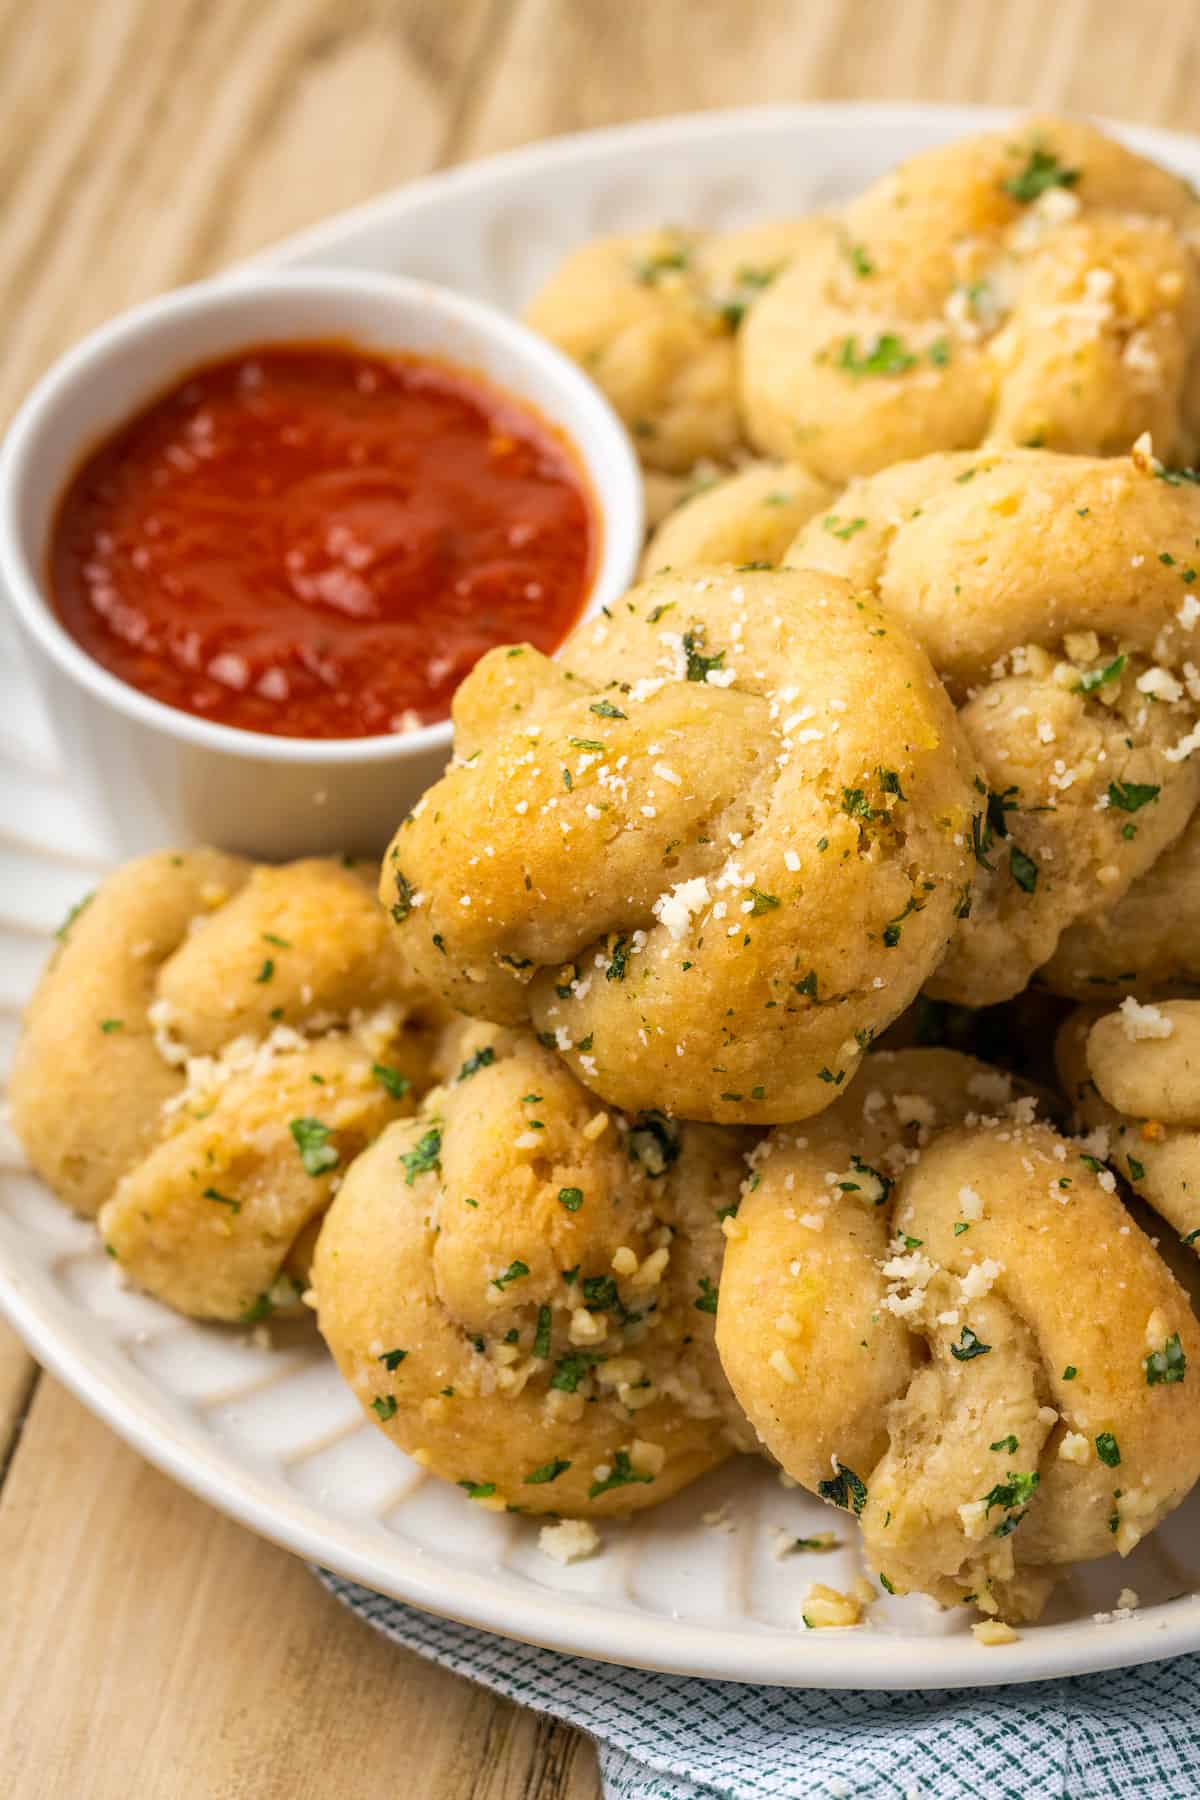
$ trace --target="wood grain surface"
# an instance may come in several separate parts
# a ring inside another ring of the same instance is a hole
[[[213,271],[291,231],[427,170],[546,135],[654,114],[757,102],[862,97],[979,101],[1082,110],[1200,129],[1200,39],[1191,7],[1168,0],[714,0],[0,0],[0,422],[51,359],[82,332],[140,297]],[[481,1800],[593,1800],[598,1788],[590,1745],[392,1647],[330,1601],[298,1562],[230,1524],[147,1467],[34,1366],[14,1337],[0,1325],[0,1789],[6,1800]]]

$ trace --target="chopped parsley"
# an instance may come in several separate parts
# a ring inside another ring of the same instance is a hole
[[[332,1130],[314,1117],[303,1117],[290,1120],[289,1129],[300,1155],[304,1169],[311,1176],[316,1177],[338,1166],[340,1158],[337,1148],[331,1141]]]
[[[911,915],[923,910],[923,903],[918,901],[914,896],[911,896],[900,914],[886,923],[882,935],[882,941],[885,947],[892,948],[898,946],[901,940],[903,921]]]
[[[1145,1168],[1143,1163],[1131,1154],[1128,1157],[1128,1162],[1130,1179],[1134,1182],[1141,1181],[1145,1175]]]
[[[878,1193],[870,1196],[870,1204],[877,1206],[885,1204],[894,1185],[893,1180],[855,1154],[851,1158],[851,1165],[854,1172],[864,1175],[878,1184]],[[865,1198],[868,1197],[862,1184],[847,1179],[837,1182],[838,1189],[843,1192],[863,1193]]]
[[[547,1305],[541,1305],[538,1310],[537,1321],[532,1349],[533,1356],[545,1360],[549,1354],[551,1338],[551,1308]]]
[[[608,700],[603,699],[591,705],[589,709],[593,714],[610,719],[626,719],[627,715]]]
[[[412,1186],[418,1174],[441,1170],[440,1153],[443,1135],[438,1127],[431,1127],[421,1137],[413,1149],[402,1154],[399,1159],[405,1170],[405,1185]]]
[[[1162,1349],[1150,1353],[1144,1360],[1146,1385],[1157,1385],[1181,1383],[1184,1379],[1186,1368],[1186,1356],[1183,1350],[1179,1334],[1175,1332],[1167,1339]]]
[[[1071,1381],[1077,1378],[1078,1371],[1075,1365],[1067,1365],[1062,1372],[1062,1379],[1065,1381]]]
[[[629,941],[625,936],[619,936],[612,947],[611,959],[605,971],[606,981],[624,981],[630,954]]]
[[[1071,690],[1077,693],[1089,694],[1120,679],[1126,666],[1127,659],[1124,654],[1120,654],[1102,668],[1085,672]]]
[[[269,1292],[264,1291],[257,1296],[239,1316],[239,1322],[243,1324],[254,1324],[268,1317],[274,1310],[274,1303]]]
[[[1021,1473],[1009,1471],[1006,1481],[993,1487],[983,1498],[986,1513],[997,1507],[1007,1511],[1027,1505],[1040,1481],[1040,1476],[1036,1471]]]
[[[389,1395],[375,1398],[371,1403],[371,1408],[381,1422],[385,1422],[393,1418],[397,1410],[397,1401],[394,1395]]]
[[[371,1065],[371,1075],[385,1090],[392,1099],[399,1100],[405,1096],[412,1086],[411,1080],[394,1067],[376,1062]]]
[[[562,1358],[556,1363],[550,1383],[551,1389],[568,1393],[576,1393],[579,1383],[596,1363],[606,1359],[594,1353],[585,1351],[575,1351]]]
[[[1070,188],[1076,185],[1080,178],[1081,170],[1064,166],[1053,153],[1039,146],[1034,146],[1029,152],[1025,163],[1019,172],[1002,183],[1002,189],[1020,204],[1025,205],[1036,201],[1042,194],[1055,187]]]
[[[510,1284],[529,1275],[530,1271],[528,1265],[520,1259],[514,1259],[503,1273],[492,1279],[491,1285],[502,1291]]]
[[[860,351],[856,337],[850,336],[844,339],[836,359],[836,366],[844,372],[856,378],[864,376],[893,376],[905,373],[917,364],[917,356],[906,350],[900,338],[892,333],[882,333]]]
[[[1149,784],[1110,782],[1107,792],[1110,806],[1127,813],[1134,813],[1158,798],[1160,791],[1159,786]]]
[[[619,1450],[614,1455],[608,1476],[601,1480],[594,1481],[587,1491],[589,1500],[594,1499],[607,1492],[625,1485],[638,1484],[650,1484],[654,1478],[650,1474],[634,1470],[627,1451]]]
[[[584,1197],[583,1190],[577,1187],[561,1187],[558,1193],[558,1202],[570,1213],[578,1212],[583,1203]]]
[[[1121,1455],[1117,1439],[1111,1432],[1103,1432],[1098,1435],[1095,1441],[1097,1453],[1102,1463],[1111,1469],[1119,1466],[1121,1462]]]
[[[601,752],[605,749],[604,741],[583,738],[571,737],[567,739],[570,746],[584,751]]]
[[[845,521],[835,514],[830,514],[822,521],[824,529],[838,539],[847,540],[868,524],[866,518],[858,517]]]
[[[836,1474],[833,1478],[817,1483],[817,1491],[819,1496],[837,1506],[851,1511],[857,1516],[861,1516],[868,1497],[868,1489],[859,1476],[851,1469],[839,1461]]]
[[[723,667],[725,651],[720,651],[711,656],[704,655],[701,647],[705,640],[703,625],[695,625],[682,635],[682,644],[686,658],[686,679],[690,682],[704,682],[709,672]]]
[[[1029,894],[1035,893],[1039,872],[1037,862],[1015,844],[1010,848],[1009,859],[1009,867],[1012,878],[1023,891]]]
[[[495,1484],[491,1482],[478,1482],[467,1479],[460,1479],[456,1484],[466,1492],[469,1499],[474,1500],[480,1500],[493,1497],[496,1491]]]
[[[1019,1446],[1015,1435],[1010,1434],[1005,1437],[990,1444],[989,1449],[994,1452],[1004,1451],[1009,1454],[1015,1454]]]
[[[690,254],[686,247],[635,260],[632,266],[635,279],[641,285],[655,285],[661,274],[668,272],[684,272],[689,266]]]
[[[103,1034],[110,1035],[124,1028],[124,1020],[117,1018],[108,1018],[100,1021],[100,1029]]]
[[[627,1146],[630,1157],[639,1163],[649,1179],[661,1178],[680,1155],[680,1145],[678,1129],[663,1113],[653,1110],[638,1114],[628,1133]]]
[[[414,890],[404,874],[397,867],[393,876],[396,892],[396,899],[391,908],[391,916],[395,922],[400,923],[407,919],[413,909]]]
[[[218,1190],[213,1185],[203,1190],[203,1197],[230,1208],[231,1212],[235,1214],[241,1212],[242,1203],[239,1199],[225,1195]]]
[[[495,1062],[495,1050],[490,1046],[485,1046],[475,1052],[462,1063],[455,1080],[462,1082]]]
[[[992,1346],[983,1343],[969,1325],[962,1325],[959,1344],[950,1346],[951,1354],[956,1360],[963,1362],[971,1360],[979,1356],[990,1353]]]
[[[854,272],[860,279],[869,277],[875,272],[874,265],[871,261],[865,249],[861,244],[846,242],[843,246],[844,253]]]
[[[408,1349],[392,1349],[381,1354],[376,1358],[389,1372],[393,1372],[409,1354]]]
[[[268,958],[263,961],[259,972],[254,978],[255,984],[266,984],[271,980],[275,971],[274,959]]]
[[[694,1308],[710,1314],[716,1314],[718,1305],[719,1288],[711,1282],[708,1277],[701,1277],[699,1281],[700,1297],[693,1302]]]
[[[865,789],[842,787],[842,810],[850,816],[870,821],[876,816],[866,799]]]
[[[778,897],[751,886],[750,892],[752,899],[751,916],[759,916],[771,910],[779,908],[781,903]]]
[[[556,1459],[539,1467],[524,1478],[524,1485],[539,1485],[553,1482],[572,1467],[570,1460]]]
[[[612,1276],[602,1275],[584,1278],[581,1285],[585,1305],[589,1311],[607,1311],[619,1305],[619,1297],[616,1283]]]
[[[69,909],[62,923],[55,932],[56,939],[61,942],[65,942],[71,927],[75,921],[96,896],[94,890],[87,894]]]

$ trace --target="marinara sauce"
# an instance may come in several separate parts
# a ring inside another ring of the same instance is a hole
[[[380,354],[336,342],[264,345],[196,369],[89,454],[61,499],[51,537],[49,572],[54,604],[68,632],[106,669],[151,697],[205,718],[250,730],[306,738],[350,738],[399,731],[447,717],[454,689],[486,649],[524,639],[549,652],[558,645],[582,609],[596,556],[598,525],[581,470],[567,444],[530,409],[466,371],[434,361]]]

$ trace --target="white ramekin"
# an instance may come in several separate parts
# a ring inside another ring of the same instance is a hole
[[[204,720],[151,699],[102,668],[66,633],[47,600],[44,577],[47,539],[57,501],[80,460],[103,437],[194,366],[266,342],[339,338],[379,349],[431,354],[472,370],[531,404],[574,443],[591,485],[603,537],[585,613],[611,602],[632,582],[642,539],[642,489],[636,458],[625,430],[593,382],[551,345],[497,309],[422,281],[350,270],[249,275],[185,288],[130,311],[85,339],[51,368],[23,405],[0,452],[0,582],[32,648],[31,664],[73,780],[98,811],[119,854],[198,841],[270,859],[336,851],[377,852],[419,794],[442,772],[451,752],[451,726],[445,721],[405,735],[313,741],[254,733]]]

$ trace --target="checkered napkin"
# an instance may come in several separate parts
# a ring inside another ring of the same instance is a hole
[[[1117,1673],[1004,1688],[894,1694],[758,1688],[613,1667],[530,1647],[434,1617],[318,1570],[319,1577],[339,1599],[393,1641],[526,1706],[590,1733],[597,1744],[606,1800],[933,1800],[1192,1800],[1200,1794],[1200,1655]]]

